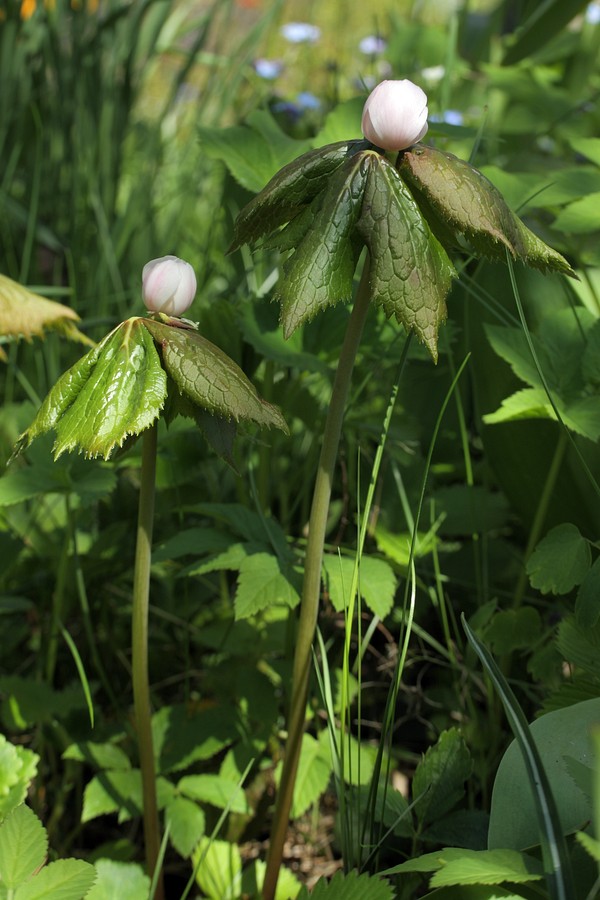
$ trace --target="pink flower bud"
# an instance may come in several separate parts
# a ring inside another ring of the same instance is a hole
[[[364,105],[361,128],[365,138],[380,148],[387,150],[402,150],[421,140],[427,132],[427,96],[423,90],[408,79],[394,81],[383,81],[371,92]]]
[[[142,293],[144,302],[148,310],[152,312],[161,312],[169,315],[180,316],[186,311],[193,301],[197,287],[196,277],[192,265],[177,257],[169,255],[152,260],[144,266],[142,274]]]

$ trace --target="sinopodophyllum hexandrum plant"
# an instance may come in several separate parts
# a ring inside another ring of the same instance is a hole
[[[237,421],[243,420],[288,431],[280,410],[261,399],[240,368],[217,347],[202,337],[194,323],[180,317],[193,301],[197,283],[190,265],[174,257],[166,257],[149,262],[143,271],[143,293],[146,306],[154,312],[148,317],[133,317],[121,323],[61,377],[44,400],[32,424],[19,439],[13,454],[13,459],[39,435],[55,431],[54,456],[77,449],[89,457],[109,457],[114,448],[141,434],[143,439],[132,614],[132,675],[136,729],[142,782],[145,851],[149,874],[156,879],[155,897],[162,900],[164,893],[157,867],[160,844],[148,674],[148,609],[158,421],[162,414],[168,423],[178,414],[197,420],[212,448],[231,463]]]
[[[236,220],[232,250],[248,242],[288,253],[277,288],[283,332],[286,338],[325,307],[352,298],[354,274],[364,253],[364,263],[340,355],[325,427],[311,510],[288,722],[288,739],[273,824],[263,895],[266,900],[274,897],[293,792],[303,729],[311,655],[320,595],[323,548],[331,488],[344,411],[354,363],[369,306],[374,302],[422,341],[436,362],[438,330],[446,317],[446,298],[456,273],[450,254],[458,250],[504,262],[507,255],[535,268],[575,275],[567,261],[541,241],[513,214],[498,190],[476,169],[456,157],[420,143],[426,131],[427,106],[424,91],[407,81],[379,84],[365,105],[362,131],[369,139],[335,143],[308,152],[280,170],[241,212]]]

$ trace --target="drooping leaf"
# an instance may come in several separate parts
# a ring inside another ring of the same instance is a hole
[[[277,427],[287,432],[287,425],[278,409],[260,398],[255,388],[237,365],[218,347],[205,339],[194,329],[173,326],[149,318],[140,320],[159,346],[164,367],[183,395],[197,406],[221,417],[235,420],[248,419],[262,426]]]
[[[30,808],[23,804],[12,811],[0,826],[0,880],[4,887],[10,889],[16,888],[44,863],[48,847],[47,834],[41,822]]]
[[[464,795],[464,784],[472,770],[472,761],[467,747],[459,731],[455,728],[442,732],[435,745],[429,748],[417,767],[412,785],[413,812],[422,828],[441,817],[456,805]]]
[[[512,212],[499,191],[482,173],[464,161],[450,154],[420,144],[402,153],[398,166],[400,173],[411,189],[423,195],[443,224],[455,233],[457,240],[463,235],[471,244],[476,253],[494,259],[504,260],[506,251],[530,266],[542,269],[553,269],[574,277],[574,272],[567,261],[538,238]]]
[[[527,562],[526,568],[532,586],[538,589],[544,594],[551,593],[560,595],[567,593],[582,582],[591,565],[591,552],[589,542],[585,540],[576,526],[569,523],[564,523],[552,529],[537,545]]]
[[[377,152],[365,152],[361,154],[362,168],[366,170],[366,183],[358,231],[370,252],[370,289],[372,300],[383,308],[388,317],[394,316],[408,331],[414,330],[417,336],[427,347],[433,358],[437,360],[437,336],[439,327],[446,317],[445,299],[456,272],[444,249],[432,232],[412,195],[394,167]]]
[[[136,317],[123,322],[60,378],[48,394],[33,422],[20,438],[15,448],[13,456],[25,449],[36,437],[49,431],[56,431],[56,437],[53,450],[56,458],[66,451],[77,448],[89,457],[101,456],[108,457],[115,446],[121,446],[129,435],[137,434],[152,425],[159,415],[167,395],[166,377],[155,345],[141,318]]]
[[[34,337],[42,337],[47,329],[55,330],[72,340],[76,340],[89,346],[94,343],[76,327],[79,317],[73,309],[57,302],[48,300],[28,290],[5,275],[0,274],[0,337],[23,338],[29,341]],[[0,360],[6,357],[0,347]]]

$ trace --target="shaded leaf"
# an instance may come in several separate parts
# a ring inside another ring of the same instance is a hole
[[[360,569],[359,590],[367,605],[375,615],[382,619],[390,613],[397,585],[396,577],[391,567],[383,560],[363,555],[360,561]],[[346,608],[354,570],[354,560],[347,557],[342,557],[326,554],[323,560],[326,587],[333,606],[339,612]]]
[[[583,627],[576,620],[574,616],[568,616],[562,620],[558,628],[557,641],[557,647],[567,661],[593,676],[598,677],[598,660],[600,656],[600,623],[597,622],[594,626]]]
[[[172,844],[179,854],[185,858],[189,857],[205,831],[205,814],[198,804],[184,797],[175,797],[167,806],[165,810],[165,816],[169,829],[169,836]]]
[[[584,539],[576,525],[566,523],[555,527],[539,542],[527,562],[526,567],[532,587],[539,589],[541,593],[566,594],[582,582],[591,565],[591,553],[589,542]]]
[[[264,882],[266,871],[266,862],[257,858],[251,866],[245,867],[242,876],[242,889],[244,896],[259,897]],[[294,900],[301,889],[301,884],[291,870],[285,866],[281,867],[278,878],[274,900]]]
[[[598,557],[585,575],[580,585],[577,595],[575,606],[575,615],[578,625],[583,629],[593,628],[598,622],[600,618],[600,557]]]
[[[439,818],[453,808],[464,795],[464,783],[472,772],[472,761],[467,747],[460,733],[456,728],[442,732],[435,745],[429,748],[417,767],[412,783],[413,813],[422,828]]]
[[[499,191],[482,173],[464,161],[450,154],[420,144],[401,154],[398,166],[400,173],[409,185],[424,196],[444,225],[455,233],[457,242],[462,235],[471,243],[477,254],[504,261],[506,250],[530,266],[542,269],[553,269],[575,277],[573,271],[566,260],[533,234],[512,212]]]
[[[318,741],[309,734],[304,734],[302,740],[298,769],[294,786],[291,814],[292,819],[298,818],[315,803],[325,791],[328,785],[332,770],[329,751]],[[278,785],[281,775],[281,764],[276,768],[275,779]]]
[[[152,721],[155,754],[161,772],[173,772],[186,768],[194,762],[210,759],[232,742],[239,729],[238,712],[234,706],[203,709],[199,711],[182,704],[164,707],[153,716]]]

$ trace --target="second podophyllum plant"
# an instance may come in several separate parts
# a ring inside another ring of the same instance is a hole
[[[55,431],[54,457],[76,448],[89,457],[109,457],[113,449],[142,434],[143,443],[132,611],[132,674],[135,718],[142,783],[145,850],[149,875],[154,876],[156,900],[163,900],[164,892],[158,864],[160,844],[148,670],[148,613],[158,420],[162,416],[169,422],[179,414],[196,420],[212,448],[230,462],[237,421],[243,420],[288,431],[280,410],[261,399],[241,369],[222,351],[199,334],[196,324],[180,317],[193,302],[197,282],[191,265],[171,255],[149,262],[143,269],[142,292],[150,317],[133,317],[120,324],[60,378],[43,402],[34,421],[20,438],[12,457],[24,450],[36,437],[49,431]]]
[[[369,305],[375,303],[423,342],[436,362],[438,330],[446,317],[446,297],[456,273],[451,256],[456,250],[505,262],[507,255],[536,268],[575,275],[567,261],[533,234],[512,212],[497,189],[474,167],[452,155],[420,143],[427,130],[427,97],[419,87],[406,80],[379,84],[365,103],[362,124],[365,139],[331,144],[306,153],[279,171],[237,217],[232,248],[256,243],[288,253],[277,288],[285,337],[326,307],[352,297],[355,271],[364,252],[364,263],[340,355],[327,418],[312,503],[288,722],[288,740],[274,819],[263,896],[267,900],[274,897],[291,804],[303,730],[313,641],[320,595],[322,557],[333,474],[351,375]]]

